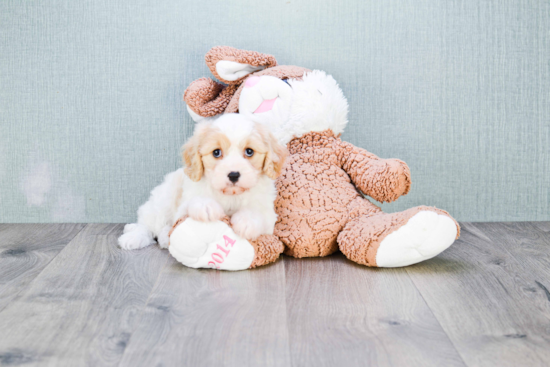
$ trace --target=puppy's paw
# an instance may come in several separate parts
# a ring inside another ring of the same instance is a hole
[[[210,222],[219,220],[225,216],[225,212],[219,203],[213,199],[209,198],[195,198],[190,200],[187,208],[189,217],[195,220],[205,222]]]
[[[158,243],[161,248],[168,248],[169,244],[169,233],[171,229],[171,227],[169,226],[165,226],[158,235],[157,240]]]
[[[248,240],[252,240],[255,239],[262,234],[264,234],[264,227],[263,220],[260,213],[250,210],[240,210],[232,216],[231,221],[232,227],[236,234]]]
[[[141,225],[132,223],[134,224],[127,224],[124,229],[124,234],[119,237],[118,241],[119,245],[122,249],[129,250],[133,250],[142,248],[150,245],[154,243],[154,240],[151,233],[147,229],[147,228]]]

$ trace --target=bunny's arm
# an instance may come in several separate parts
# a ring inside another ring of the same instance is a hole
[[[411,185],[410,174],[409,168],[405,162],[397,159],[382,159],[371,153],[363,149],[346,142],[340,142],[338,155],[341,166],[348,174],[356,187],[363,193],[380,202],[391,202],[408,193]]]

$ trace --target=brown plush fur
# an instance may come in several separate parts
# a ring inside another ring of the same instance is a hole
[[[231,85],[226,87],[208,78],[200,78],[192,83],[186,90],[184,94],[184,99],[188,106],[196,113],[204,117],[211,117],[223,113],[226,109],[239,85]]]
[[[283,167],[273,167],[275,173],[282,168],[282,172],[276,183],[278,192],[275,206],[279,218],[272,236],[263,236],[252,242],[256,256],[250,268],[276,261],[284,247],[285,254],[296,257],[326,256],[339,249],[352,261],[369,266],[376,266],[376,254],[382,240],[402,226],[419,211],[431,211],[451,217],[447,212],[433,207],[421,206],[388,215],[361,195],[365,194],[381,202],[391,202],[408,193],[411,185],[410,172],[406,163],[396,159],[381,159],[365,150],[343,141],[328,130],[323,132],[312,132],[291,141],[288,145],[290,155]],[[225,47],[215,47],[207,54],[206,61],[213,74],[220,79],[214,68],[218,60],[228,60],[246,63],[256,66],[266,66],[266,69],[250,74],[234,82],[224,81],[230,86],[224,87],[208,79],[202,78],[192,83],[185,93],[185,100],[193,111],[202,116],[207,117],[222,113],[238,112],[239,97],[247,77],[269,75],[284,79],[291,78],[300,79],[308,69],[295,66],[277,66],[273,56]],[[456,222],[458,239],[460,228]]]
[[[388,235],[403,226],[411,218],[420,211],[431,211],[451,217],[446,211],[434,207],[422,206],[418,206],[404,211],[390,214],[384,213],[377,207],[378,211],[370,216],[358,216],[350,219],[346,226],[338,236],[339,249],[351,260],[364,265],[371,266],[377,266],[376,261],[376,256],[378,248],[383,239]],[[457,237],[458,238],[460,229],[459,225],[455,222],[458,230]],[[362,198],[360,202],[365,202]]]
[[[211,117],[223,113],[237,113],[240,94],[244,85],[244,81],[251,76],[273,76],[282,79],[301,79],[304,73],[310,69],[294,66],[278,66],[273,56],[251,51],[241,50],[225,46],[219,46],[211,49],[205,57],[205,61],[214,76],[228,85],[227,87],[208,78],[201,78],[191,83],[184,93],[184,100],[192,111],[203,117]],[[243,63],[247,63],[254,66],[265,66],[266,69],[249,74],[235,81],[227,81],[221,78],[216,71],[216,63],[221,60],[233,61]]]
[[[235,81],[229,81],[225,80],[219,76],[216,70],[216,63],[222,60],[230,61],[256,66],[261,66],[267,68],[271,68],[278,65],[274,57],[274,56],[253,51],[242,50],[227,46],[215,46],[205,56],[205,62],[214,76],[219,80],[227,84],[240,84],[242,80],[248,77],[248,75]]]
[[[380,208],[362,197],[357,189],[379,201],[390,202],[407,193],[410,187],[410,174],[408,166],[402,161],[394,159],[381,159],[363,149],[355,147],[335,136],[331,130],[321,132],[312,132],[293,140],[288,144],[290,155],[281,175],[277,181],[278,196],[275,203],[279,217],[274,233],[285,245],[285,254],[297,257],[327,256],[339,249],[351,260],[365,265],[376,266],[375,257],[379,243],[389,234],[398,229],[410,219],[413,215],[422,210],[431,210],[448,215],[448,213],[434,208],[422,207],[413,208],[400,213],[388,214],[382,212]]]

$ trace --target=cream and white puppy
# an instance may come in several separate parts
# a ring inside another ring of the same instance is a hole
[[[154,243],[156,238],[161,247],[167,247],[169,243],[169,232],[176,221],[184,215],[196,220],[206,222],[219,220],[226,215],[231,217],[232,226],[236,234],[246,239],[253,239],[263,234],[272,234],[277,217],[274,208],[274,202],[276,195],[274,180],[280,173],[287,154],[286,148],[278,142],[265,126],[254,122],[238,114],[226,114],[214,120],[207,120],[197,124],[193,135],[183,148],[183,156],[185,167],[167,175],[163,183],[152,190],[149,200],[138,209],[138,221],[125,226],[124,233],[119,239],[119,245],[124,249],[138,249]]]

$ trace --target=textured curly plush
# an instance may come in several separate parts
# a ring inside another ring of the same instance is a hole
[[[201,78],[191,83],[184,93],[184,100],[189,108],[198,115],[204,117],[211,117],[223,113],[237,113],[239,109],[239,98],[246,79],[252,76],[272,76],[281,79],[301,79],[305,72],[310,71],[308,69],[296,66],[278,66],[274,56],[253,51],[241,50],[226,46],[218,46],[211,49],[205,56],[205,62],[214,76],[219,80],[229,85],[226,86],[208,78]],[[265,69],[248,74],[234,81],[229,81],[221,78],[216,69],[216,64],[220,61],[231,61],[252,66],[258,66],[265,67]]]
[[[327,256],[338,249],[337,237],[346,226],[350,219],[358,217],[367,218],[382,213],[379,207],[362,198],[358,190],[380,201],[391,201],[408,192],[410,185],[410,173],[408,167],[404,162],[394,159],[381,159],[334,136],[332,131],[328,130],[323,132],[312,132],[291,141],[288,145],[290,155],[281,175],[277,181],[278,197],[275,204],[279,217],[274,231],[286,246],[285,253],[295,257]],[[376,264],[366,258],[356,262],[372,265]],[[348,239],[352,234],[348,233],[343,239]]]
[[[453,218],[446,211],[433,207],[423,206],[419,206],[404,211],[390,214],[384,213],[377,207],[375,212],[370,215],[356,216],[350,216],[349,221],[342,231],[338,236],[339,247],[343,254],[351,260],[363,265],[372,266],[377,266],[376,259],[377,252],[380,244],[384,238],[407,223],[414,215],[422,211],[429,211],[444,215]],[[459,227],[457,222],[453,220],[458,230],[456,237],[457,239],[459,235]]]
[[[184,93],[184,99],[189,107],[196,113],[204,117],[211,117],[223,113],[233,97],[239,85],[224,86],[208,78],[200,78],[192,83],[186,90]]]
[[[261,235],[256,239],[248,242],[254,247],[255,254],[254,259],[251,265],[250,264],[250,269],[254,268],[271,263],[277,260],[284,250],[284,246],[280,239],[273,235]]]
[[[219,80],[230,85],[233,84],[240,84],[244,78],[246,78],[250,75],[247,75],[234,81],[229,81],[222,78],[218,73],[216,69],[216,64],[220,61],[230,61],[253,66],[259,66],[267,68],[271,68],[277,66],[277,62],[274,56],[253,51],[242,50],[227,46],[215,46],[205,56],[205,62],[214,76]]]
[[[276,183],[278,194],[275,204],[278,217],[273,236],[263,236],[253,243],[256,255],[252,267],[263,265],[276,260],[283,249],[285,254],[299,258],[304,257],[326,256],[338,250],[354,262],[369,266],[405,266],[429,259],[449,247],[459,235],[460,226],[446,211],[427,206],[420,206],[396,213],[388,214],[362,196],[367,195],[380,202],[391,202],[408,193],[411,186],[411,175],[408,166],[399,159],[382,159],[371,153],[341,140],[340,136],[347,123],[348,104],[336,81],[324,72],[295,66],[270,66],[277,63],[267,55],[229,48],[214,48],[207,57],[207,63],[216,77],[216,62],[227,60],[251,65],[248,70],[244,64],[240,69],[253,71],[225,87],[199,79],[187,89],[185,99],[192,110],[204,118],[215,113],[240,112],[269,127],[279,141],[287,145],[290,153],[282,172]],[[277,96],[278,109],[274,113],[263,111],[256,113],[254,103],[242,103],[265,99],[264,95]],[[254,84],[242,94],[245,79],[251,76],[272,76],[289,83],[282,88],[283,81],[272,81],[254,90]],[[292,95],[287,101],[283,95],[275,93],[286,88]],[[272,90],[266,89],[265,85],[272,85]],[[207,109],[195,106],[214,106]],[[257,66],[266,66],[258,72]],[[209,89],[199,93],[200,88]]]

